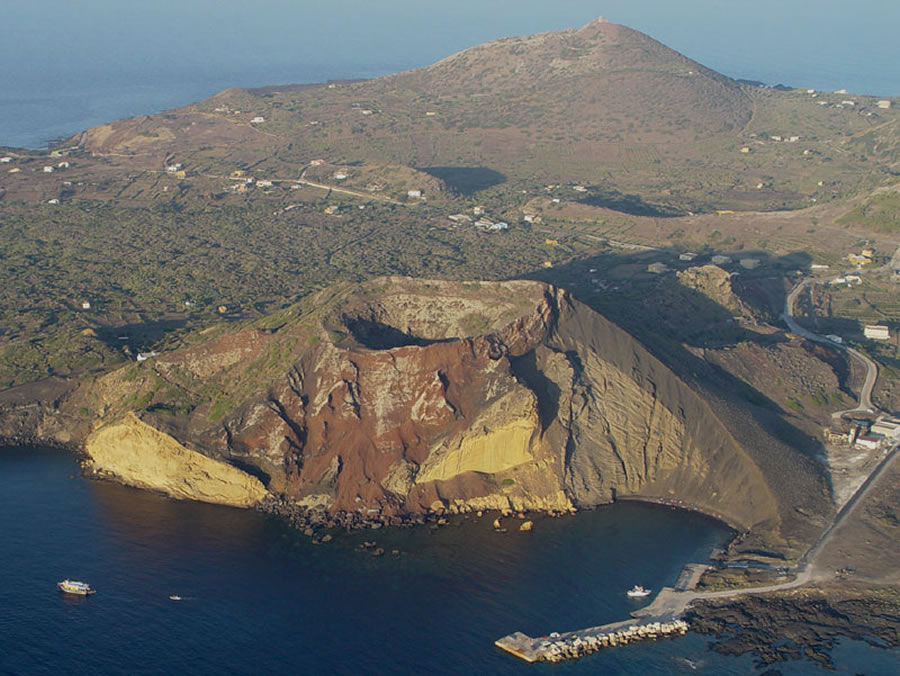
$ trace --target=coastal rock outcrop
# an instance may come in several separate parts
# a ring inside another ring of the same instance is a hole
[[[333,287],[264,319],[189,337],[184,348],[120,369],[83,386],[69,404],[91,410],[100,426],[84,444],[95,465],[130,483],[182,497],[250,506],[268,493],[301,508],[362,515],[495,510],[561,512],[632,496],[700,509],[745,530],[763,533],[768,547],[804,536],[809,527],[798,515],[829,510],[821,473],[745,412],[735,416],[729,404],[698,393],[620,328],[560,290],[540,282],[461,283],[392,277]]]
[[[226,463],[185,448],[171,437],[144,423],[130,412],[119,422],[100,428],[89,436],[85,444],[85,450],[95,471],[113,475],[124,483],[163,492],[174,497],[242,507],[253,506],[265,497],[267,491],[259,480]]]

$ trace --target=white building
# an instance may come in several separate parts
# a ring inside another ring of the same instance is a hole
[[[760,260],[752,258],[743,258],[745,259],[740,259],[739,264],[743,267],[747,269],[753,269],[757,268],[760,264]]]
[[[43,172],[46,173],[51,173],[54,171],[54,167],[52,166],[44,166],[43,168]]]
[[[166,166],[166,171],[169,173],[174,173],[183,169],[183,163],[177,163]]]
[[[843,344],[843,339],[842,337],[835,334],[829,334],[825,337],[836,344]]]
[[[889,327],[882,325],[866,325],[864,328],[864,336],[869,339],[876,340],[890,340],[890,332]]]
[[[893,103],[889,100],[879,100],[876,104],[878,108],[885,109],[890,109],[891,107],[891,103]]]
[[[158,352],[152,351],[154,352],[142,352],[138,354],[136,358],[138,362],[141,362],[147,360],[156,356],[158,356]]]
[[[256,183],[257,186],[262,188],[267,187],[272,187],[274,183],[270,180],[257,180]]]
[[[422,191],[418,189],[411,189],[407,191],[407,197],[412,198],[418,199],[422,199]]]
[[[47,203],[52,205],[56,205],[60,204],[60,200],[58,198],[49,199]]]
[[[91,303],[88,301],[83,301],[81,304],[81,308],[84,310],[90,310],[91,308]]]
[[[679,260],[688,262],[693,261],[697,257],[697,253],[688,252],[684,252],[679,255]]]
[[[711,257],[711,263],[718,265],[725,265],[730,263],[733,261],[730,257],[723,255],[715,255]]]
[[[349,176],[348,174],[344,172],[339,170],[339,171],[334,172],[333,177],[336,180],[345,180],[350,177]]]
[[[648,264],[647,271],[656,274],[662,274],[668,271],[669,268],[666,264],[659,262]]]
[[[251,123],[254,124],[264,123],[266,119],[262,116],[255,116],[255,117],[251,119]]]
[[[13,157],[6,156],[1,158],[0,159],[0,163],[9,163],[13,161]]]
[[[885,438],[880,435],[875,435],[869,434],[867,435],[861,435],[856,438],[855,445],[860,447],[872,449],[877,449]]]

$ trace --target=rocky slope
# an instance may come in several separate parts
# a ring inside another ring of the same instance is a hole
[[[825,485],[816,465],[779,441],[744,411],[735,416],[728,403],[701,396],[621,329],[560,290],[539,282],[459,283],[392,277],[357,285],[338,285],[266,319],[192,335],[184,348],[123,368],[62,395],[41,424],[79,410],[82,422],[74,433],[98,472],[178,497],[241,505],[252,505],[271,492],[298,506],[340,512],[393,514],[490,508],[556,511],[598,505],[626,495],[671,502],[708,512],[754,534],[750,544],[788,554],[815,531],[817,517],[831,510]]]

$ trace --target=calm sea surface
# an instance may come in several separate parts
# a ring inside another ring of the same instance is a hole
[[[93,125],[179,106],[207,97],[225,88],[324,81],[330,78],[369,77],[427,65],[454,52],[496,38],[581,26],[600,15],[644,32],[692,58],[729,76],[828,90],[845,88],[854,93],[888,96],[900,95],[900,3],[896,0],[758,0],[742,3],[713,0],[556,0],[455,0],[451,2],[412,0],[254,0],[155,0],[146,3],[117,0],[11,0],[2,3],[0,18],[0,146],[42,147],[49,139],[68,136]]]
[[[620,619],[637,606],[622,593],[635,582],[656,588],[674,582],[685,560],[701,560],[728,536],[723,528],[703,517],[637,504],[623,504],[561,520],[539,519],[533,533],[494,533],[489,517],[439,529],[379,530],[316,547],[267,516],[253,512],[171,500],[145,492],[81,479],[73,457],[56,451],[17,448],[0,450],[0,572],[0,674],[301,674],[527,674],[600,673],[623,674],[753,674],[752,659],[722,657],[708,650],[706,640],[698,635],[612,650],[563,665],[527,665],[493,648],[493,639],[517,629],[536,636]],[[838,673],[890,674],[897,655],[849,641],[837,650]],[[99,592],[86,599],[64,597],[54,584],[65,577],[89,581]],[[364,538],[377,540],[389,553],[379,559],[353,549]],[[784,674],[824,674],[808,664],[781,666]],[[168,600],[171,593],[186,598],[179,603]]]

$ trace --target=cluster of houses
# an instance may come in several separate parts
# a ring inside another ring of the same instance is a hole
[[[509,224],[504,221],[496,221],[486,215],[484,207],[478,206],[474,206],[472,216],[464,213],[449,214],[448,219],[455,223],[470,223],[485,230],[496,232],[509,229]]]
[[[844,444],[853,447],[875,450],[887,444],[900,441],[900,418],[889,416],[880,416],[874,421],[863,418],[853,418],[849,420],[849,427],[846,431],[829,429],[825,431],[825,440],[831,443]]]

